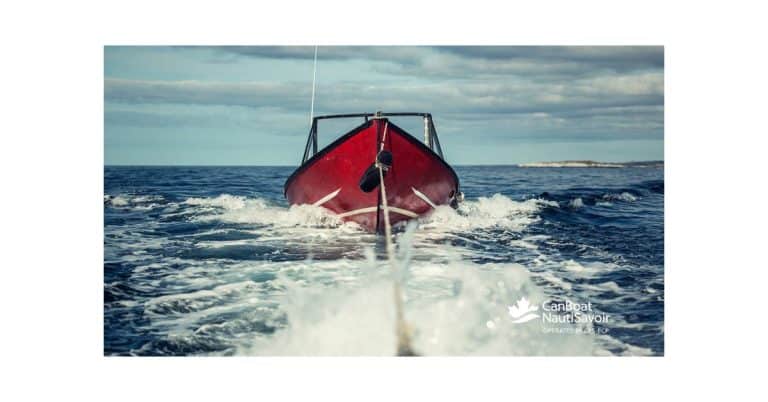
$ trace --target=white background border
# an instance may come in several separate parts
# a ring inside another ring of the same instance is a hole
[[[445,2],[428,5],[413,1],[345,2],[324,0],[304,3],[211,2],[205,9],[182,1],[81,2],[15,3],[3,7],[0,26],[2,42],[2,186],[3,239],[2,290],[3,399],[214,400],[256,399],[429,400],[642,400],[686,397],[743,399],[759,388],[758,371],[748,368],[750,360],[763,357],[761,294],[766,283],[764,250],[765,144],[765,12],[749,3],[571,1],[514,3],[473,1],[451,8]],[[103,46],[118,44],[560,44],[665,45],[666,358],[103,358],[103,204]]]

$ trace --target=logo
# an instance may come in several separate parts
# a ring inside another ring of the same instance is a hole
[[[541,317],[544,332],[549,333],[608,333],[607,325],[610,320],[609,314],[595,311],[592,302],[576,303],[566,299],[562,301],[552,300],[542,302],[541,306],[533,305],[524,295],[513,305],[508,306],[508,312],[514,324],[522,324]]]
[[[540,316],[534,312],[538,311],[538,307],[534,305],[531,305],[529,301],[523,296],[512,306],[508,306],[509,314],[513,319],[513,323],[517,324],[524,323],[539,317]]]

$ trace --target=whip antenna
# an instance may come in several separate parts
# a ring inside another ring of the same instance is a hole
[[[310,126],[312,125],[314,116],[314,106],[315,96],[316,80],[316,76],[317,58],[318,46],[315,44],[314,51],[313,75],[312,86],[311,105],[310,114]]]

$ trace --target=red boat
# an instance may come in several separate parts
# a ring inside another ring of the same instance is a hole
[[[323,207],[337,214],[345,221],[354,221],[368,231],[382,231],[384,225],[382,193],[385,192],[391,226],[423,215],[440,205],[455,205],[461,198],[458,176],[444,159],[431,114],[427,113],[378,113],[317,116],[313,119],[301,165],[285,182],[285,195],[290,204],[309,204]],[[364,122],[323,149],[317,150],[318,121],[337,118],[363,118]],[[419,140],[390,121],[391,116],[414,116],[424,118],[424,142]],[[379,166],[384,174],[384,192],[380,183]]]

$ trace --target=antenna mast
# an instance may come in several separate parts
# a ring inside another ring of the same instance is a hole
[[[317,57],[318,47],[319,46],[315,45],[314,54],[313,72],[312,91],[311,101],[310,118],[310,128],[313,122],[314,116],[314,105],[315,95],[316,81],[316,77]]]

